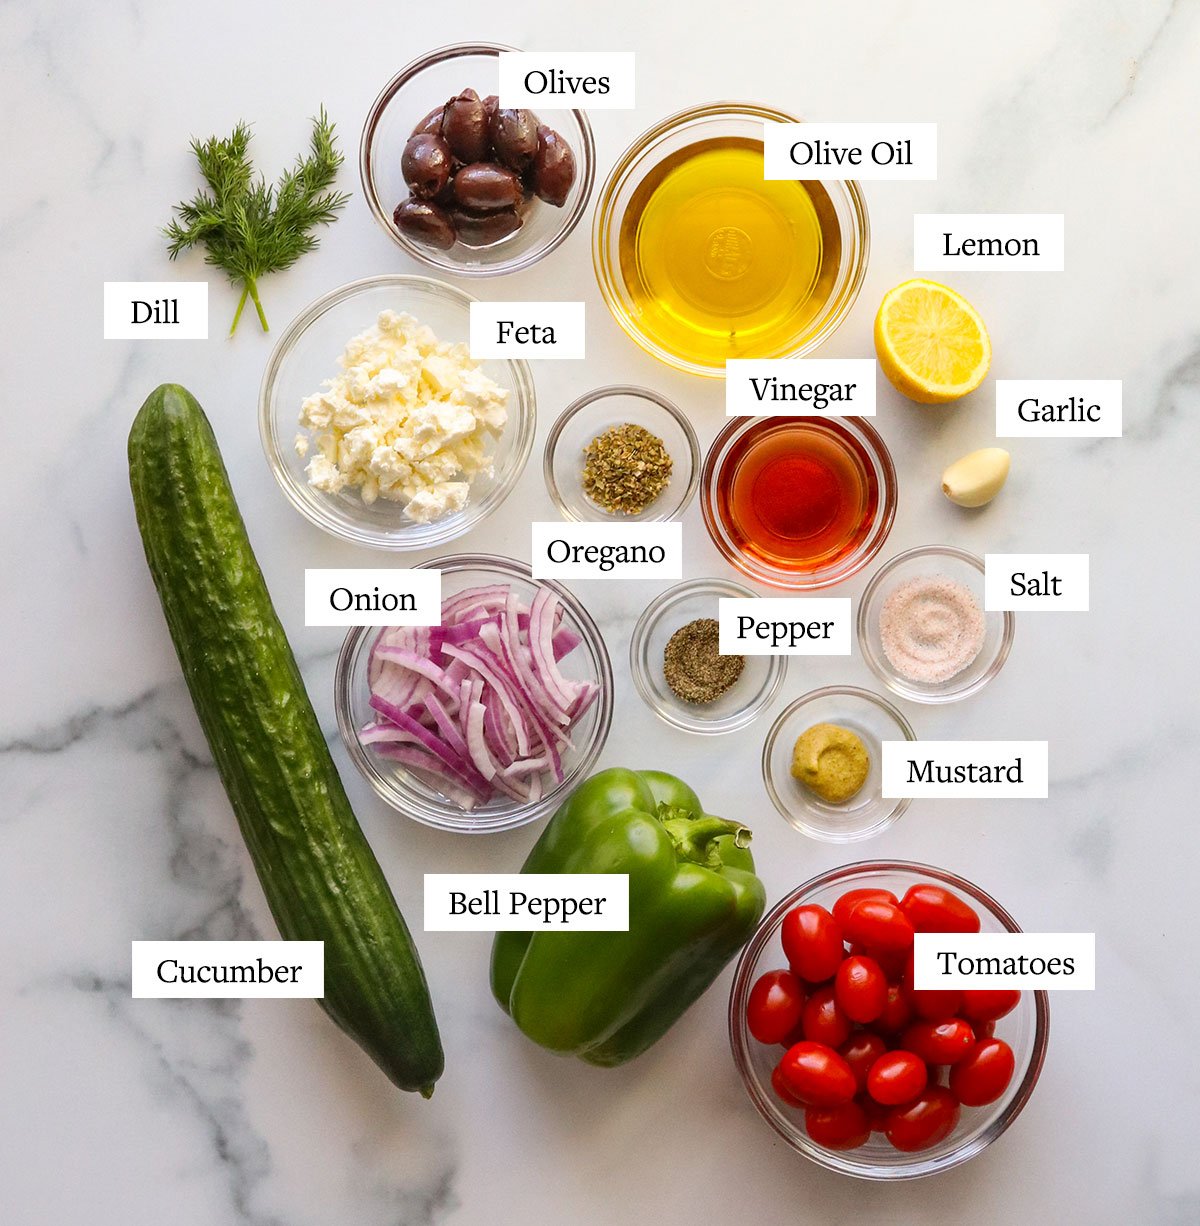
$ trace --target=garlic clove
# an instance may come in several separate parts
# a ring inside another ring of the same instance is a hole
[[[1011,455],[1002,448],[993,447],[981,449],[968,454],[947,467],[942,476],[942,491],[951,501],[960,506],[973,508],[982,506],[991,501],[1004,485],[1010,470]]]

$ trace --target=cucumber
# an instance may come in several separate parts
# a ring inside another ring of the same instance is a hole
[[[162,385],[148,397],[134,421],[128,443],[131,490],[146,556],[194,705],[282,938],[324,941],[325,995],[320,1003],[333,1020],[366,1050],[397,1086],[429,1097],[443,1069],[443,1053],[424,974],[409,932],[385,878],[351,808],[249,542],[211,426],[197,401],[179,385]]]

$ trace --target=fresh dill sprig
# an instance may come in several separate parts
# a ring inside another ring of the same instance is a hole
[[[164,230],[171,260],[190,247],[204,245],[206,262],[224,271],[234,285],[242,285],[242,292],[229,333],[235,332],[247,299],[254,303],[263,331],[269,330],[256,283],[261,276],[291,267],[301,256],[319,246],[314,228],[332,223],[350,195],[329,190],[344,159],[336,146],[334,130],[323,107],[314,121],[310,149],[271,186],[260,173],[257,177],[247,152],[252,130],[240,122],[228,139],[191,140],[191,147],[208,188],[174,207],[175,218]]]

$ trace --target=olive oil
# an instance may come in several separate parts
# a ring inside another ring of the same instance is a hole
[[[638,313],[639,326],[659,347],[698,365],[721,367],[727,358],[780,356],[797,349],[833,290],[841,254],[840,232],[833,204],[819,181],[765,181],[762,142],[731,136],[702,141],[676,152],[650,171],[634,193],[622,219],[619,240],[620,270]]]

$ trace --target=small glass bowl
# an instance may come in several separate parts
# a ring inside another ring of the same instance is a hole
[[[757,582],[790,590],[814,590],[838,584],[861,570],[879,553],[891,529],[897,509],[897,476],[888,448],[875,428],[862,417],[774,417],[733,417],[709,447],[701,477],[701,506],[708,533],[725,560]],[[851,458],[856,468],[871,473],[877,489],[876,501],[862,538],[851,551],[833,562],[810,570],[790,569],[742,546],[736,536],[727,495],[732,486],[739,459],[750,445],[773,432],[795,428],[798,422],[806,429],[819,432]]]
[[[266,366],[260,393],[260,435],[269,466],[289,502],[312,523],[335,536],[357,544],[398,551],[423,549],[447,543],[479,524],[505,500],[520,477],[530,454],[536,426],[535,388],[526,362],[518,360],[489,360],[481,363],[482,371],[508,392],[508,423],[499,438],[490,442],[495,471],[473,478],[466,508],[425,525],[406,520],[401,504],[381,498],[368,506],[355,489],[332,495],[312,488],[305,473],[308,457],[298,456],[294,444],[297,435],[305,433],[298,423],[302,402],[338,373],[337,361],[348,340],[372,326],[383,309],[407,312],[431,328],[440,340],[452,343],[469,341],[469,308],[473,298],[459,289],[428,278],[396,274],[369,278],[344,285],[312,303],[285,329]]]
[[[836,843],[852,842],[875,836],[898,820],[912,802],[909,798],[889,799],[882,796],[882,742],[886,740],[916,740],[912,726],[890,702],[866,690],[849,686],[832,686],[814,690],[791,703],[776,719],[765,740],[762,756],[763,779],[768,795],[781,815],[796,829],[813,838]],[[806,730],[819,722],[843,726],[861,737],[870,757],[870,772],[861,790],[843,804],[828,803],[790,774],[795,741]]]
[[[691,373],[713,377],[724,377],[724,362],[711,366],[670,350],[644,329],[641,310],[631,293],[621,269],[620,240],[624,217],[648,175],[664,161],[704,142],[734,138],[762,142],[764,122],[795,123],[797,118],[785,112],[753,103],[722,101],[687,109],[665,119],[638,137],[617,161],[603,186],[593,222],[593,263],[603,299],[619,325],[642,349],[669,365]],[[865,199],[857,181],[820,181],[834,213],[840,239],[839,262],[828,295],[816,315],[805,322],[799,334],[777,351],[738,353],[739,357],[798,357],[813,351],[832,335],[851,309],[864,280],[869,250],[869,225]]]
[[[445,251],[423,245],[403,234],[393,222],[393,211],[411,193],[401,173],[401,155],[414,128],[425,115],[470,87],[482,98],[498,92],[498,54],[516,49],[502,44],[480,42],[450,45],[429,52],[402,68],[385,86],[368,112],[360,143],[360,174],[365,198],[378,224],[407,254],[429,266],[463,276],[493,276],[529,267],[561,245],[576,227],[587,206],[593,185],[595,156],[592,132],[586,114],[577,110],[537,108],[539,120],[559,133],[569,144],[576,158],[576,179],[561,209],[534,199],[520,231],[487,247],[469,247],[459,242]]]
[[[755,593],[732,580],[703,578],[680,583],[658,596],[646,607],[636,623],[630,643],[630,660],[633,679],[640,696],[658,717],[674,727],[699,734],[723,734],[748,726],[774,700],[785,680],[788,657],[747,655],[742,675],[730,689],[709,704],[695,704],[679,698],[666,682],[663,662],[666,643],[678,629],[698,618],[718,618],[718,599],[725,597],[753,598]]]
[[[900,584],[920,576],[945,576],[970,588],[980,607],[984,609],[984,562],[976,555],[956,547],[935,545],[911,549],[896,556],[881,567],[868,584],[858,605],[857,638],[862,656],[872,670],[892,692],[912,701],[929,704],[947,703],[961,700],[977,692],[999,673],[1010,653],[1014,634],[1015,619],[1012,611],[985,612],[985,635],[982,648],[972,663],[955,676],[938,683],[920,682],[900,675],[884,652],[879,627],[880,612],[887,597]]]
[[[570,679],[594,681],[601,687],[597,698],[570,730],[574,748],[562,752],[563,781],[551,787],[539,801],[522,803],[500,796],[469,811],[362,743],[358,730],[375,718],[368,676],[370,652],[381,630],[376,627],[355,627],[347,633],[335,669],[334,702],[340,734],[356,767],[385,803],[424,825],[457,832],[486,833],[511,829],[528,823],[551,810],[592,769],[607,739],[613,711],[613,681],[608,653],[602,634],[580,601],[568,590],[549,580],[534,580],[526,563],[487,554],[463,554],[421,562],[416,568],[441,570],[443,600],[467,588],[497,584],[512,585],[527,604],[541,587],[551,588],[563,603],[563,622],[581,637],[580,645],[561,661],[562,672]]]
[[[1016,1009],[996,1023],[996,1034],[1012,1047],[1017,1065],[1009,1088],[996,1102],[979,1108],[963,1108],[959,1125],[949,1137],[927,1150],[909,1154],[895,1149],[879,1134],[875,1134],[858,1150],[834,1151],[814,1143],[805,1131],[803,1110],[783,1103],[771,1088],[771,1073],[785,1049],[758,1043],[748,1032],[745,1012],[752,986],[761,974],[787,965],[778,938],[785,915],[799,904],[819,904],[829,909],[846,890],[863,887],[885,888],[901,897],[911,885],[925,881],[939,882],[965,898],[980,914],[982,933],[1021,932],[1019,926],[1001,905],[972,883],[948,871],[918,863],[898,861],[866,862],[847,865],[812,878],[783,898],[762,921],[739,957],[730,996],[728,1019],[733,1058],[755,1108],[787,1144],[825,1168],[844,1174],[879,1181],[911,1179],[946,1171],[971,1159],[1002,1135],[1028,1102],[1044,1064],[1049,1034],[1049,1005],[1046,991],[1023,991]]]
[[[543,465],[547,489],[562,518],[572,521],[658,522],[679,519],[697,490],[700,464],[699,442],[691,423],[671,401],[650,390],[632,386],[610,386],[594,390],[573,402],[556,420],[546,441]],[[590,499],[583,490],[584,448],[608,428],[627,423],[639,425],[661,439],[672,461],[670,481],[660,495],[639,514],[608,513]]]

